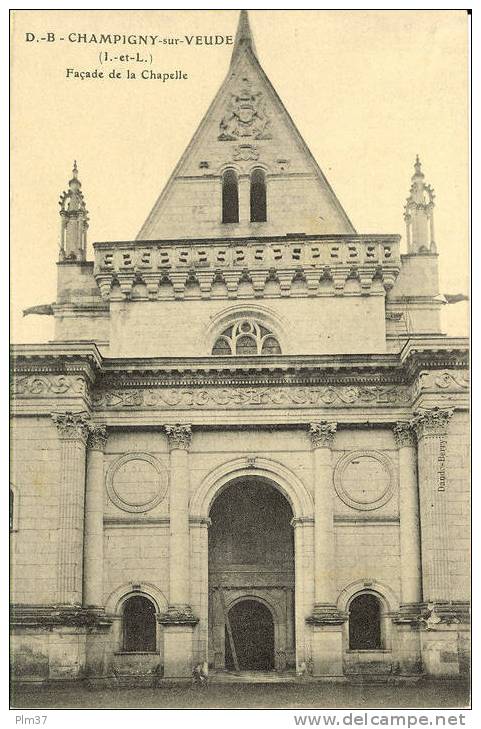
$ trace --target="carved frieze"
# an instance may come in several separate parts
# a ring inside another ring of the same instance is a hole
[[[178,424],[176,425],[168,425],[164,426],[167,434],[170,449],[177,449],[188,450],[190,446],[192,437],[191,426],[188,424]]]
[[[330,448],[333,444],[337,428],[337,424],[332,422],[322,421],[323,422],[311,423],[309,426],[309,434],[313,447],[316,448],[325,447]]]
[[[37,375],[17,376],[13,378],[11,385],[11,393],[12,397],[52,397],[64,395],[74,396],[79,395],[84,396],[88,394],[87,385],[84,377],[77,376],[47,374],[49,375]]]
[[[424,371],[420,372],[415,385],[413,395],[415,396],[421,392],[426,390],[443,391],[467,391],[469,388],[469,373],[465,370],[436,370],[434,371]]]
[[[407,405],[411,402],[410,389],[406,386],[371,386],[359,387],[353,386],[337,387],[333,386],[319,387],[276,387],[252,387],[164,388],[106,389],[97,391],[94,395],[94,407],[98,409],[151,408],[162,410],[175,409],[209,409],[213,408],[236,409],[246,407],[289,408],[297,408],[321,406],[325,407],[397,405]]]

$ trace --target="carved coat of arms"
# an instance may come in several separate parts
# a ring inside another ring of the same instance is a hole
[[[226,112],[220,123],[219,140],[236,140],[246,137],[251,137],[255,139],[271,139],[270,122],[262,92],[257,92],[252,89],[252,85],[248,78],[243,78],[238,92],[231,95]]]

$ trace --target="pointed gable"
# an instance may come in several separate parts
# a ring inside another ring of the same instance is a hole
[[[290,233],[319,234],[350,234],[356,232],[342,207],[263,70],[256,56],[246,11],[242,10],[229,71],[220,89],[137,237],[141,240],[188,238],[286,235]],[[222,178],[228,168],[234,171],[238,182],[239,222],[222,223]],[[267,213],[265,222],[251,222],[251,175],[256,168],[263,170],[266,183]]]

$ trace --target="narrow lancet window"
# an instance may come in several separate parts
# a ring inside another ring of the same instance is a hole
[[[225,171],[222,180],[222,223],[239,223],[239,204],[238,181],[236,172],[230,169]]]
[[[265,174],[263,170],[259,169],[254,169],[251,175],[250,202],[251,222],[266,222],[267,218],[267,210],[266,187]]]

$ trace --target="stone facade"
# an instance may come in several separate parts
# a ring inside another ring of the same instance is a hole
[[[398,235],[358,235],[260,67],[243,10],[228,77],[135,242],[95,244],[96,262],[85,261],[87,214],[76,167],[61,205],[61,235],[55,341],[44,345],[20,345],[13,347],[11,530],[12,665],[14,678],[28,680],[189,677],[195,663],[207,660],[212,669],[260,667],[332,678],[370,673],[398,676],[459,676],[468,669],[470,573],[468,342],[440,331],[433,197],[417,159],[406,211],[408,254],[400,254]],[[249,222],[249,185],[253,169],[266,172],[267,221]],[[238,176],[239,223],[221,223],[223,173],[232,168]],[[238,613],[248,622],[248,605],[265,627],[265,644],[243,628]],[[355,605],[363,605],[371,643],[356,638]],[[143,624],[128,632],[129,605],[145,605]],[[148,609],[156,613],[149,642],[138,636],[148,623]]]

